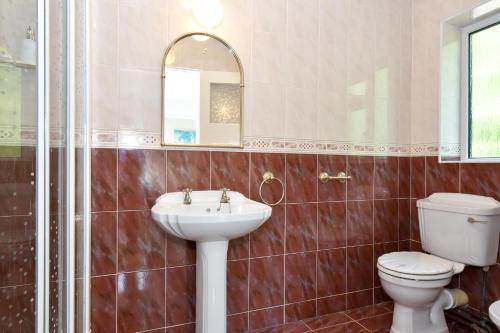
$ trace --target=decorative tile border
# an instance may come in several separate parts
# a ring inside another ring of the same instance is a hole
[[[284,153],[282,152],[301,153],[355,155],[370,155],[397,156],[420,155],[435,156],[439,155],[440,148],[438,144],[434,143],[409,145],[366,143],[340,142],[278,138],[270,137],[245,137],[243,141],[245,151],[271,152]],[[162,149],[160,133],[143,131],[93,130],[91,140],[93,148]],[[25,145],[30,146],[36,145],[36,127],[24,127],[19,131],[12,127],[4,126],[0,128],[0,146],[7,146]],[[63,146],[65,141],[65,132],[63,128],[54,128],[50,130],[51,146]],[[460,156],[460,144],[446,144],[441,147],[442,154],[448,156]],[[176,148],[170,147],[167,149],[212,150],[236,150],[234,149],[216,148],[182,147]],[[76,129],[76,144],[78,148],[84,141],[84,134],[82,129]]]
[[[439,151],[439,144],[428,144],[410,145],[365,143],[337,142],[313,140],[290,139],[271,137],[245,137],[243,143],[245,151],[311,153],[324,154],[387,155],[399,156],[412,155],[438,155]],[[136,131],[94,130],[92,134],[92,146],[98,148],[130,148],[153,149],[161,149],[161,134],[156,132]],[[176,148],[167,148],[172,149],[207,150],[207,148],[202,148],[196,147],[192,148],[186,147]],[[233,149],[211,148],[208,150],[235,150]]]

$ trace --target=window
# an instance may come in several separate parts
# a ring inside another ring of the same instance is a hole
[[[464,28],[462,32],[462,143],[463,150],[462,155],[462,160],[472,160],[500,158],[500,16],[496,15]]]

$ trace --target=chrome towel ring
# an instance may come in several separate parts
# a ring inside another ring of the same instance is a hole
[[[266,204],[270,206],[274,206],[280,203],[281,203],[284,198],[285,194],[285,188],[283,183],[280,179],[275,177],[273,173],[269,171],[266,171],[262,176],[263,179],[260,185],[259,190],[259,195],[262,201]],[[268,184],[274,181],[274,180],[278,181],[281,185],[282,189],[282,194],[279,200],[274,203],[270,203],[265,200],[262,195],[262,191],[263,185],[267,183]]]

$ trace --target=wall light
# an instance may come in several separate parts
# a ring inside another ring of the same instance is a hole
[[[222,21],[224,14],[224,10],[220,0],[197,0],[193,10],[193,14],[198,23],[204,27],[208,29],[212,29],[218,26]]]

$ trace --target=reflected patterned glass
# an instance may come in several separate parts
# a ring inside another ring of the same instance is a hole
[[[211,83],[210,88],[210,123],[240,123],[240,89],[239,84]]]

